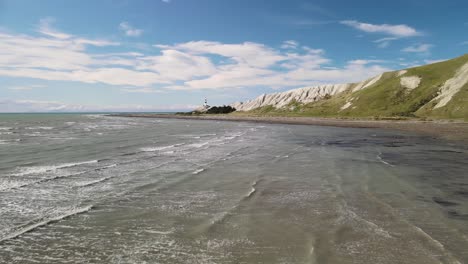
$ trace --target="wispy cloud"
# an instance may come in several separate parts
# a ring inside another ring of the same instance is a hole
[[[281,46],[282,49],[296,49],[299,45],[300,44],[296,41],[292,40],[287,40],[286,42],[285,40]]]
[[[145,87],[143,88],[125,88],[121,89],[122,92],[129,93],[141,93],[145,94],[158,93],[166,93],[166,91],[164,91],[152,88]]]
[[[124,32],[126,36],[135,37],[141,36],[143,33],[143,31],[144,30],[135,28],[129,24],[130,23],[124,21],[119,24],[119,29]]]
[[[415,53],[426,53],[430,52],[430,49],[434,46],[430,44],[417,44],[419,45],[414,45],[407,47],[401,50],[404,52]]]
[[[165,3],[169,3],[173,1],[171,0],[160,0]]]
[[[18,86],[16,86],[8,87],[9,90],[20,91],[25,91],[34,89],[39,88],[44,88],[47,86],[43,85],[36,85],[32,84],[34,85]]]
[[[353,65],[351,64],[360,65],[374,64],[381,63],[386,63],[386,61],[382,60],[368,60],[360,59],[358,60],[354,60],[348,61],[348,64]]]
[[[468,41],[465,41],[460,44],[462,45],[468,45]]]
[[[349,26],[361,31],[369,33],[378,33],[385,34],[396,37],[410,37],[419,36],[423,34],[412,27],[403,24],[399,25],[381,24],[375,24],[365,23],[354,20],[346,20],[339,23]]]
[[[378,47],[383,48],[385,48],[389,46],[391,42],[392,41],[400,39],[397,37],[387,37],[385,38],[378,39],[374,41],[373,42],[378,44]]]

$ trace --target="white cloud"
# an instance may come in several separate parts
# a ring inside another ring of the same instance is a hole
[[[372,42],[377,43],[378,43],[378,47],[381,48],[385,48],[389,46],[391,42],[392,41],[400,39],[397,37],[387,37],[385,38],[378,39]]]
[[[401,50],[404,52],[415,53],[428,53],[433,46],[434,45],[428,44],[418,44],[420,45],[415,45],[407,47]]]
[[[169,3],[173,0],[163,0],[161,1],[165,3]]]
[[[354,20],[346,20],[339,23],[343,24],[355,28],[355,29],[369,33],[379,33],[388,35],[396,37],[410,37],[419,36],[423,34],[412,27],[403,24],[399,25],[381,24],[376,24],[364,23]]]
[[[468,41],[465,41],[460,44],[462,45],[468,45]]]
[[[186,53],[181,51],[171,49],[162,50],[162,55],[156,56],[141,57],[137,69],[142,70],[147,70],[157,72],[166,79],[174,81],[177,80],[189,80],[196,77],[207,76],[216,73],[216,68],[209,58]]]
[[[196,105],[185,104],[163,105],[158,106],[144,105],[118,105],[98,106],[90,105],[70,104],[62,102],[52,101],[24,100],[0,100],[0,112],[6,113],[25,112],[148,112],[169,111],[192,110],[196,108]]]
[[[143,87],[145,88],[125,88],[121,89],[122,92],[129,93],[141,93],[145,94],[158,93],[166,93],[166,91],[159,90],[147,87]]]
[[[43,85],[27,85],[25,86],[18,86],[8,87],[9,90],[20,91],[24,91],[31,90],[37,88],[44,88],[47,86]]]
[[[300,44],[296,41],[292,40],[287,40],[286,42],[285,40],[281,46],[282,49],[296,49],[299,45]]]
[[[354,60],[348,61],[348,64],[353,65],[353,64],[356,65],[364,65],[371,64],[382,63],[386,62],[383,60],[366,60],[360,59],[358,60]]]
[[[325,56],[325,50],[302,46],[293,40],[284,42],[295,49],[276,49],[260,43],[248,42],[229,44],[211,41],[194,41],[169,45],[154,45],[151,51],[136,52],[129,50],[110,53],[100,52],[100,49],[88,50],[89,46],[119,45],[111,41],[86,39],[54,30],[51,26],[51,21],[40,23],[39,35],[26,35],[0,32],[0,76],[22,77],[54,81],[72,81],[86,83],[100,83],[121,86],[123,92],[153,93],[157,90],[149,88],[157,84],[160,89],[180,89],[184,90],[246,88],[261,86],[277,89],[318,84],[357,81],[370,77],[389,69],[375,64],[383,62],[376,60],[355,60],[342,67],[333,67],[330,59]],[[159,49],[159,53],[155,55],[155,47]]]
[[[135,37],[141,36],[143,32],[143,30],[142,29],[138,29],[133,27],[127,22],[123,22],[119,24],[119,29],[124,32],[126,36]]]
[[[164,45],[154,45],[157,47],[164,49],[171,49],[184,51],[193,54],[199,54],[203,55],[212,54],[227,57],[238,63],[246,64],[257,67],[268,67],[282,60],[286,59],[286,57],[275,50],[262,44],[250,42],[246,42],[239,44],[226,44],[218,42],[202,41],[192,41],[190,42],[183,43],[172,46]]]
[[[60,32],[52,28],[52,24],[55,23],[55,19],[50,17],[46,18],[44,18],[40,19],[39,25],[38,27],[38,31],[43,34],[46,35],[59,39],[69,39],[72,37],[71,35]]]

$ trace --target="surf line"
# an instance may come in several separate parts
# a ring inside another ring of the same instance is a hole
[[[0,243],[8,240],[16,238],[26,233],[33,231],[39,227],[47,225],[51,223],[59,221],[72,216],[90,211],[95,205],[89,205],[81,208],[76,208],[61,215],[53,216],[49,218],[42,218],[38,220],[34,221],[28,225],[28,224],[14,228],[15,230],[11,233],[5,236],[0,238]]]

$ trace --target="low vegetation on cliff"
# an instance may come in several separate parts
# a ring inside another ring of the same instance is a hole
[[[388,72],[360,83],[305,88],[269,95],[263,95],[249,102],[233,104],[238,110],[252,114],[271,115],[282,115],[359,118],[422,118],[445,119],[461,119],[468,120],[468,53],[466,55],[450,60],[394,72]]]

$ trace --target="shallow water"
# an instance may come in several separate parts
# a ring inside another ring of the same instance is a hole
[[[118,118],[98,115],[0,115],[0,263],[468,263],[468,149],[464,146],[409,134],[382,130],[225,122]]]

